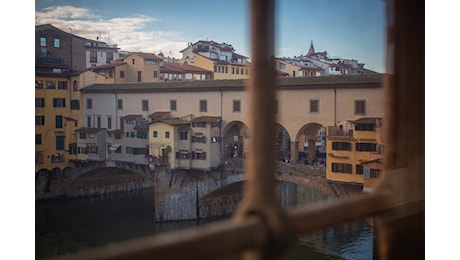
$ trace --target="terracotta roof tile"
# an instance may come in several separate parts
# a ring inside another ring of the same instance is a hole
[[[222,117],[216,116],[198,116],[200,117],[196,117],[191,120],[191,122],[220,122],[221,118]]]
[[[171,114],[171,112],[169,111],[158,111],[156,112],[155,112],[149,115],[148,117],[152,119],[153,120],[163,118],[170,118]]]

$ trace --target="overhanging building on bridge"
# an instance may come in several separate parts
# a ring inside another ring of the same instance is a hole
[[[329,127],[327,138],[326,179],[334,181],[363,184],[364,191],[370,191],[377,184],[377,180],[380,176],[383,167],[382,163],[383,157],[383,146],[384,144],[382,130],[383,118],[364,117],[357,120],[350,121],[345,124],[338,127],[334,126]]]

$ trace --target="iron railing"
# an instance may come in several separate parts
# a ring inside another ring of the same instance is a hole
[[[384,86],[386,98],[385,119],[385,172],[381,183],[373,192],[361,196],[293,208],[283,212],[275,194],[275,145],[272,140],[275,135],[275,84],[273,60],[274,29],[274,0],[250,0],[251,19],[252,73],[248,86],[251,108],[250,128],[258,135],[252,135],[250,152],[247,167],[247,180],[244,187],[244,197],[236,213],[232,218],[192,229],[162,234],[62,256],[61,259],[207,259],[220,256],[240,254],[246,259],[275,259],[282,256],[298,235],[373,216],[379,245],[373,258],[388,259],[424,259],[424,62],[424,4],[414,0],[404,1],[387,0],[387,71]]]

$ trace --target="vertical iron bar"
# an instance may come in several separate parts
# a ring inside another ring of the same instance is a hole
[[[257,248],[244,253],[244,259],[272,259],[280,256],[284,250],[292,241],[293,233],[289,227],[287,218],[282,210],[277,198],[275,172],[276,165],[275,158],[275,136],[276,132],[275,123],[275,91],[276,81],[274,59],[274,11],[275,5],[274,0],[250,0],[251,52],[251,75],[248,81],[250,112],[249,128],[251,132],[250,146],[247,167],[247,177],[244,189],[244,198],[235,216],[236,221],[249,215],[257,215],[265,222],[267,230],[267,237],[266,242],[262,248]]]

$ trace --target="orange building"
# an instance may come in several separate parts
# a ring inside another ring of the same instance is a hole
[[[329,127],[326,140],[326,177],[328,180],[353,183],[359,183],[365,186],[364,191],[369,190],[376,184],[376,179],[380,177],[383,146],[382,135],[382,118],[365,117],[354,121],[350,121],[345,125]]]

